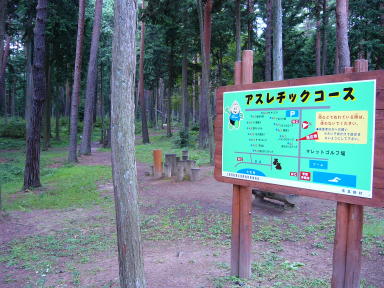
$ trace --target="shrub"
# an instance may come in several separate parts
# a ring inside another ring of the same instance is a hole
[[[15,120],[9,122],[5,124],[2,124],[0,128],[0,137],[17,138],[25,138],[26,129],[25,124],[26,126],[25,121],[21,120]]]

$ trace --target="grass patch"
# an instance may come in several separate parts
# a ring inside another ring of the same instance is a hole
[[[61,209],[71,207],[81,207],[92,204],[97,204],[103,202],[100,193],[97,189],[97,183],[105,181],[111,178],[111,168],[104,166],[75,166],[68,165],[58,168],[51,169],[51,172],[41,177],[44,188],[26,193],[20,192],[15,195],[11,194],[21,188],[21,183],[11,183],[4,186],[5,198],[6,200],[4,204],[6,210],[44,209]]]
[[[182,204],[177,206],[172,206],[168,208],[161,209],[158,214],[150,215],[142,215],[141,231],[145,240],[152,240],[156,241],[161,240],[172,240],[189,238],[195,240],[211,240],[222,245],[230,244],[231,228],[230,216],[228,215],[216,213],[207,213],[197,206],[190,206]]]
[[[85,259],[96,252],[111,249],[116,244],[115,234],[105,233],[97,230],[87,231],[76,229],[68,229],[57,232],[52,235],[39,235],[13,241],[8,244],[8,250],[4,251],[0,251],[0,261],[10,267],[15,267],[29,270],[33,270],[37,273],[44,273],[46,274],[54,272],[55,267],[63,258],[78,259],[80,264]]]

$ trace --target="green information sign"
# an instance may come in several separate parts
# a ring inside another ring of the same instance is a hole
[[[374,147],[376,80],[371,80],[273,88],[256,90],[225,92],[223,98],[222,176],[226,177],[315,190],[360,197],[372,198],[373,161]]]

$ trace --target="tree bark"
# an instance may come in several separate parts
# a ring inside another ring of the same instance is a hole
[[[3,65],[3,61],[4,47],[6,46],[4,42],[5,38],[6,28],[7,6],[7,0],[0,0],[0,69],[2,70]],[[0,116],[3,112],[5,115],[5,108],[4,104],[5,100],[5,84],[1,82],[0,83]],[[1,76],[0,81],[4,80],[2,78]],[[2,74],[1,70],[0,73]]]
[[[70,138],[68,158],[68,162],[77,162],[77,137],[78,115],[78,109],[79,101],[81,81],[81,73],[82,55],[84,36],[85,10],[85,0],[79,0],[79,13],[77,33],[76,51],[75,64],[74,75],[74,79],[71,100],[71,106],[70,129]]]
[[[322,17],[322,56],[321,54],[322,62],[322,69],[321,73],[322,75],[326,75],[327,73],[327,47],[327,40],[328,16],[327,0],[323,0],[322,5],[323,14]]]
[[[350,67],[350,53],[348,41],[348,6],[349,0],[337,0],[336,3],[336,42],[338,54],[338,72],[343,73],[345,67]]]
[[[190,113],[189,109],[189,105],[188,84],[188,61],[187,54],[188,53],[184,52],[182,63],[182,86],[183,104],[183,124],[185,136],[188,137],[189,129],[189,113]]]
[[[66,79],[65,88],[65,112],[64,112],[66,117],[68,117],[70,116],[71,104],[71,89],[69,79]]]
[[[141,23],[141,31],[140,52],[139,75],[139,95],[141,110],[142,135],[142,138],[143,144],[149,143],[150,142],[149,137],[147,121],[147,108],[146,101],[144,93],[144,63],[145,41],[145,24],[143,20]],[[144,0],[142,3],[142,9],[144,9]]]
[[[47,151],[50,146],[50,131],[51,109],[51,100],[52,102],[51,95],[51,77],[50,73],[51,68],[49,62],[49,57],[46,57],[46,61],[45,65],[48,66],[44,69],[46,69],[46,99],[44,103],[43,111],[42,132],[43,138],[42,149],[43,151]],[[49,54],[48,50],[46,54]]]
[[[236,40],[236,61],[241,61],[241,10],[240,8],[241,0],[236,0],[235,7],[235,16],[236,20],[235,25],[236,32],[235,36]]]
[[[136,61],[135,41],[137,4],[132,0],[115,0],[115,16],[112,55],[111,103],[112,107],[111,121],[112,125],[112,163],[116,216],[120,284],[121,288],[145,288],[144,272],[140,227],[137,186],[137,175],[135,157],[135,147],[134,96]]]
[[[97,58],[99,43],[102,12],[103,0],[96,0],[95,5],[95,11],[93,27],[89,62],[88,63],[88,68],[86,90],[86,97],[84,114],[83,129],[82,138],[80,148],[80,154],[85,155],[91,154],[91,144],[92,140],[91,137],[92,131],[94,110],[95,104],[95,96],[97,79]]]
[[[272,30],[273,16],[273,4],[272,0],[267,0],[266,4],[267,16],[266,24],[265,37],[265,81],[271,81],[272,79],[272,34],[273,28]]]
[[[319,6],[321,3],[316,2],[316,8],[315,6],[316,16],[316,42],[315,47],[316,53],[316,74],[317,76],[321,76],[321,30],[320,11],[320,6]]]
[[[282,0],[274,0],[273,11],[274,9],[274,15],[273,38],[273,81],[279,80],[284,80],[283,67],[283,61],[282,38]]]
[[[253,44],[253,34],[254,34],[253,30],[254,12],[254,0],[247,0],[247,8],[248,14],[247,27],[248,35],[247,48],[248,50],[252,50]]]
[[[8,37],[7,35],[5,43],[6,42],[2,58],[0,69],[0,98],[1,104],[0,102],[0,107],[3,107],[2,111],[4,116],[7,116],[7,108],[6,93],[5,80],[6,68],[8,61],[9,54],[10,48],[10,41],[11,39],[9,35]]]
[[[32,67],[33,63],[32,50],[32,42],[31,35],[27,32],[25,39],[25,51],[26,63],[25,67],[26,73],[26,77],[25,100],[25,110],[26,132],[26,141],[27,139],[27,135],[29,135],[30,125],[31,121],[30,121],[32,106],[32,100],[34,92],[33,93],[34,87],[33,89]]]
[[[32,108],[30,120],[30,128],[26,143],[26,159],[24,175],[24,181],[23,190],[33,187],[37,187],[41,186],[40,179],[40,130],[42,118],[42,110],[46,95],[45,55],[46,44],[45,41],[45,34],[48,0],[39,0],[36,9],[36,22],[34,30],[34,48],[33,79],[34,93],[32,101]]]
[[[211,22],[212,0],[207,0],[204,5],[201,0],[197,0],[198,8],[200,32],[201,46],[202,70],[199,107],[199,147],[203,149],[209,147],[209,132],[210,104],[209,91],[210,57],[211,31]]]

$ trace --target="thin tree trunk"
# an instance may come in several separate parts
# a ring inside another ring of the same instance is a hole
[[[16,79],[15,74],[12,79],[11,95],[10,104],[10,114],[13,119],[16,115],[15,99],[16,95]]]
[[[51,109],[51,81],[50,72],[51,68],[49,62],[49,57],[46,57],[46,78],[47,76],[46,85],[46,100],[44,104],[43,113],[42,130],[43,138],[42,149],[43,151],[47,151],[50,146],[50,131]],[[46,54],[49,54],[48,50]]]
[[[273,4],[272,0],[267,0],[266,4],[267,16],[266,24],[265,39],[265,81],[271,81],[272,79],[272,34],[273,28],[272,30],[273,16]]]
[[[200,95],[199,118],[199,148],[207,148],[209,145],[209,123],[210,113],[209,84],[210,62],[210,54],[211,32],[211,22],[212,0],[207,0],[205,4],[200,0],[197,0],[198,6],[198,10],[200,27],[200,31],[202,62],[202,74]]]
[[[254,0],[247,0],[247,6],[248,16],[247,27],[248,35],[247,48],[248,50],[252,50],[253,44],[253,32],[254,6]]]
[[[320,12],[320,8],[318,3],[316,3],[316,43],[315,47],[316,53],[316,75],[319,76],[321,75],[321,29]]]
[[[68,162],[77,162],[77,137],[78,115],[78,110],[80,91],[82,55],[84,36],[85,10],[85,0],[79,0],[79,13],[77,33],[76,53],[74,75],[74,79],[71,100],[71,107],[70,130],[70,138],[68,158]]]
[[[45,50],[46,46],[45,39],[45,33],[47,14],[48,0],[39,0],[36,9],[36,22],[34,30],[34,48],[33,79],[34,93],[32,103],[30,130],[28,131],[26,147],[26,160],[24,174],[24,182],[23,189],[25,190],[33,187],[37,187],[41,186],[40,179],[40,129],[42,118],[42,110],[46,95],[45,55]]]
[[[60,141],[60,108],[58,102],[60,101],[57,101],[55,107],[55,139],[56,141]],[[64,102],[66,97],[65,92],[65,87],[61,86],[59,89],[59,93],[62,100],[59,102],[62,103],[61,101],[64,100]]]
[[[167,108],[166,106],[167,112],[167,137],[171,137],[172,135],[172,96],[173,92],[174,72],[174,44],[172,41],[171,47],[171,51],[170,51],[168,67],[169,67],[168,91],[167,100]]]
[[[327,73],[327,47],[327,37],[328,21],[328,17],[327,0],[323,0],[322,7],[323,12],[322,19],[322,57],[321,55],[322,61],[322,75],[326,75]]]
[[[100,108],[101,126],[101,136],[100,143],[102,143],[104,142],[105,130],[105,126],[104,103],[103,82],[104,80],[103,75],[104,77],[103,68],[103,63],[101,60],[100,67]]]
[[[183,105],[183,124],[185,136],[188,137],[189,129],[189,105],[188,84],[188,60],[186,51],[184,51],[184,53],[182,63],[182,85]]]
[[[30,36],[28,32],[25,38],[25,51],[26,63],[25,67],[26,71],[26,77],[25,98],[25,110],[26,132],[26,141],[27,139],[27,135],[29,135],[31,121],[30,120],[32,108],[32,100],[34,92],[33,84],[32,71],[32,59],[33,61],[32,52],[32,43],[31,34]]]
[[[141,31],[140,52],[139,75],[139,95],[141,110],[142,135],[142,138],[143,144],[149,143],[150,142],[149,137],[147,121],[147,108],[146,101],[144,93],[144,63],[145,41],[145,24],[143,20],[141,23]],[[144,9],[144,0],[142,3],[142,9]]]
[[[70,116],[71,104],[71,88],[70,84],[69,79],[66,79],[65,88],[65,116],[68,117]]]
[[[3,60],[4,47],[6,47],[5,42],[4,44],[6,30],[7,6],[7,0],[0,0],[0,68],[2,71],[3,63],[2,64]],[[3,112],[5,115],[5,109],[4,105],[5,99],[5,83],[1,83],[5,80],[1,79],[4,77],[1,74],[3,74],[1,70],[0,73],[0,116]]]
[[[6,68],[8,61],[9,54],[10,48],[10,41],[11,39],[9,35],[8,37],[7,35],[5,43],[6,42],[2,58],[0,69],[0,99],[1,103],[0,104],[3,108],[2,111],[4,116],[7,116],[7,108],[6,93],[5,80]]]
[[[135,42],[137,2],[132,0],[115,0],[115,16],[112,55],[111,101],[112,107],[111,121],[112,125],[112,166],[115,202],[120,283],[121,288],[145,288],[144,271],[140,227],[137,186],[137,175],[135,157],[135,142],[134,100],[136,60]]]
[[[236,42],[236,61],[241,61],[241,10],[240,8],[241,0],[236,0],[235,7],[235,16],[236,20],[235,24],[236,28],[236,36],[235,34]]]
[[[87,80],[86,91],[86,97],[84,115],[82,139],[80,149],[80,154],[85,155],[91,154],[91,137],[92,131],[94,110],[95,104],[95,97],[97,78],[97,58],[99,43],[103,0],[96,0],[95,5],[95,11],[93,27],[92,36],[90,55],[88,66]]]
[[[280,80],[284,80],[283,67],[283,61],[282,38],[282,0],[274,0],[274,5],[273,9],[274,11],[273,15],[274,15],[273,38],[273,81]]]
[[[350,67],[350,53],[348,41],[348,6],[349,0],[337,0],[336,3],[336,40],[338,55],[338,72],[343,73],[345,67]]]

